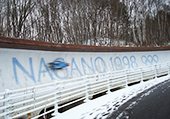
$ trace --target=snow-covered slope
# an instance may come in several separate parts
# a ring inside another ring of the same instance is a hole
[[[81,105],[71,109],[52,118],[53,119],[94,119],[92,118],[99,119],[104,119],[110,114],[116,110],[123,104],[129,100],[134,97],[138,94],[156,85],[167,80],[170,80],[170,75],[151,80],[134,85],[114,92],[112,92],[106,95],[93,100],[90,100],[89,102],[82,104]]]

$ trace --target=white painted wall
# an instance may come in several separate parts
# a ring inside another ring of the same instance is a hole
[[[82,76],[88,74],[100,73],[105,72],[111,70],[119,70],[127,68],[133,68],[143,66],[148,66],[153,65],[157,63],[165,63],[169,61],[170,57],[170,51],[162,51],[128,52],[100,52],[102,53],[94,52],[60,52],[46,51],[30,50],[12,49],[0,48],[0,93],[6,89],[14,89],[23,88],[50,82],[56,80],[66,80],[72,77],[77,77]],[[56,60],[62,60],[66,62],[72,64],[66,68],[59,70],[52,70],[48,67],[48,63],[55,61]]]

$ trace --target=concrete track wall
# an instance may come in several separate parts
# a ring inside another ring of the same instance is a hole
[[[74,52],[50,51],[34,50],[14,49],[4,48],[0,48],[0,93],[6,89],[14,89],[23,88],[36,85],[42,84],[56,80],[69,80],[69,78],[82,76],[90,74],[93,74],[105,72],[112,70],[119,70],[129,68],[134,68],[142,66],[148,66],[161,63],[165,63],[169,61],[170,57],[170,50],[152,51],[143,51],[137,52],[133,51],[129,52]],[[69,66],[63,69],[59,69],[53,70],[50,68],[48,63],[52,62],[54,61],[63,61],[71,64]]]

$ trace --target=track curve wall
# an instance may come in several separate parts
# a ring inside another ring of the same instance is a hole
[[[0,93],[6,89],[16,89],[28,87],[46,83],[51,82],[57,80],[66,80],[73,77],[78,77],[91,74],[103,73],[109,71],[127,69],[131,68],[135,68],[143,66],[149,66],[157,64],[164,63],[168,62],[170,58],[170,47],[145,48],[119,48],[97,47],[87,46],[65,45],[57,44],[40,42],[17,39],[6,38],[0,37]],[[55,61],[63,61],[70,64],[68,67],[60,69],[51,69],[48,64]]]

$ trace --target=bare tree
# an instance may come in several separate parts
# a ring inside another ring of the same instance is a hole
[[[134,46],[161,46],[169,43],[170,36],[169,35],[170,30],[169,23],[170,5],[164,0],[113,0],[115,1],[107,0],[44,0],[36,0],[38,1],[30,0],[0,0],[0,35],[8,37],[23,38],[34,40],[57,43],[76,44],[108,46],[121,46],[121,43],[124,42],[123,46],[127,45]]]

